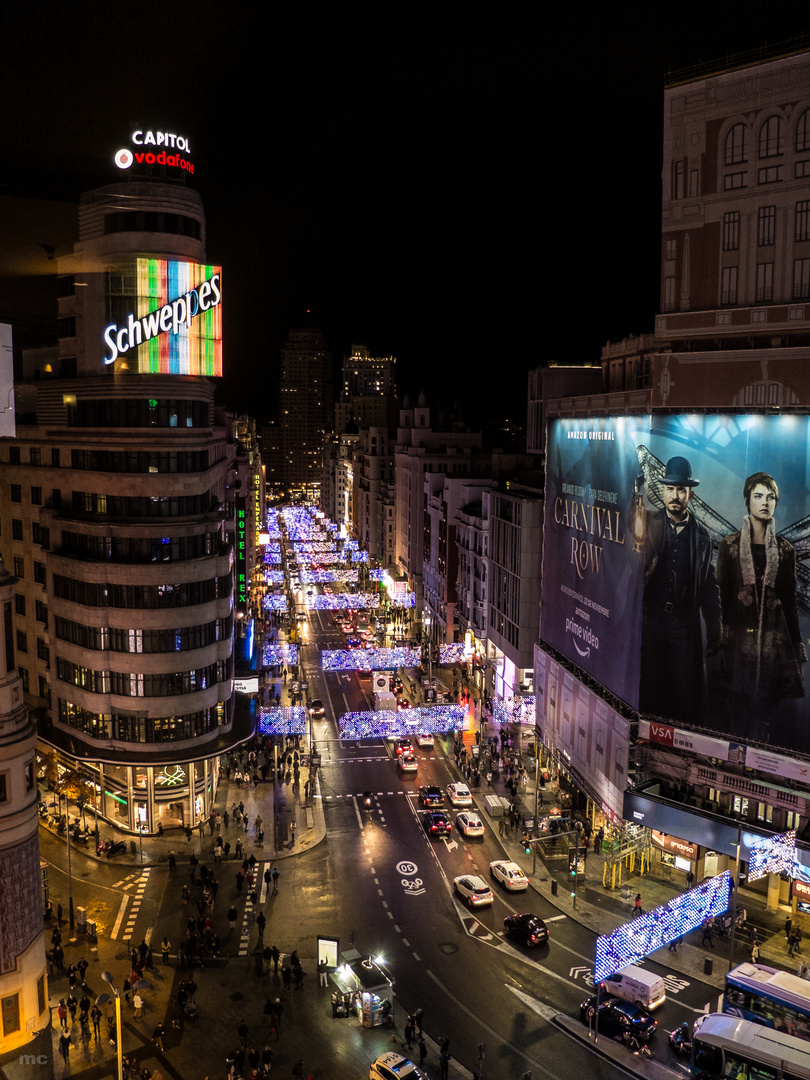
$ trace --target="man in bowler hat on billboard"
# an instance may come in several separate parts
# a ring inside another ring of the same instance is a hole
[[[642,713],[691,724],[704,724],[706,694],[704,657],[717,652],[721,623],[720,595],[712,558],[712,542],[709,533],[690,510],[690,502],[699,481],[693,477],[690,462],[683,456],[669,458],[662,481],[664,508],[647,514],[644,556],[644,585],[639,708]],[[703,625],[707,644],[704,650]]]

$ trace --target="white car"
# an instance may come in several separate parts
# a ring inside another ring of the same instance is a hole
[[[417,738],[418,745],[421,747],[434,747],[435,742],[433,734],[427,733],[429,734],[420,734]]]
[[[466,836],[484,836],[485,832],[485,827],[483,822],[479,815],[475,812],[468,811],[457,814],[456,820],[459,830]]]
[[[451,805],[455,807],[458,806],[463,807],[468,806],[472,806],[472,796],[470,790],[465,783],[450,783],[446,789]]]
[[[408,1059],[393,1051],[382,1055],[371,1065],[369,1075],[370,1080],[428,1080],[427,1076],[418,1066]]]
[[[529,884],[528,879],[517,863],[506,860],[497,860],[490,863],[490,877],[499,882],[509,891],[523,891],[527,889]]]
[[[482,878],[476,875],[465,875],[454,878],[454,889],[458,896],[467,903],[470,908],[492,904],[494,900],[494,893]]]

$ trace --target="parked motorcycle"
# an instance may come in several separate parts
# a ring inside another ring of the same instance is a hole
[[[125,853],[127,849],[126,841],[113,841],[109,839],[104,841],[99,841],[97,848],[97,855],[103,855],[109,858],[119,854]]]

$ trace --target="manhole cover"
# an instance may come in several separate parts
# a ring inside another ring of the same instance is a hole
[[[452,954],[458,951],[458,946],[452,943],[439,943],[439,950],[446,954]]]

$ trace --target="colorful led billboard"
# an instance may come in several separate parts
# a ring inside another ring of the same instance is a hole
[[[795,415],[709,414],[658,414],[550,421],[548,441],[541,638],[646,717],[733,734],[736,739],[810,751],[805,659],[810,623],[810,574],[804,560],[810,555],[810,417]]]
[[[105,349],[104,364],[108,365],[125,358],[129,372],[213,376],[222,375],[221,268],[197,263],[144,258],[137,258],[134,267],[120,267],[108,277],[108,310],[114,314],[102,333]]]

